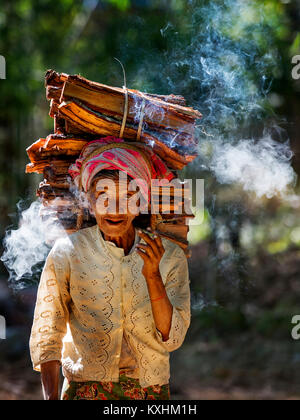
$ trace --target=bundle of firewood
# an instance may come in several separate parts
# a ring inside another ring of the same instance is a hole
[[[90,81],[78,75],[59,74],[52,70],[48,70],[45,77],[46,96],[50,103],[50,115],[54,120],[54,133],[40,139],[26,149],[31,163],[26,166],[26,173],[42,173],[45,179],[40,184],[36,194],[42,198],[46,214],[56,215],[68,233],[93,225],[95,221],[82,201],[78,198],[67,169],[78,158],[83,147],[89,141],[109,135],[120,137],[129,142],[140,142],[141,146],[151,146],[175,174],[196,157],[195,122],[202,116],[199,112],[186,106],[185,99],[180,96],[170,95],[166,96],[149,94],[130,89],[113,87]],[[179,182],[177,186],[171,189],[170,203],[163,198],[169,194],[169,187],[160,187],[151,192],[153,198],[151,204],[159,214],[151,215],[150,223],[152,228],[156,228],[161,234],[176,242],[187,252],[187,240],[188,226],[185,221],[189,217],[193,217],[186,201],[183,206],[184,199],[183,194],[185,185]]]

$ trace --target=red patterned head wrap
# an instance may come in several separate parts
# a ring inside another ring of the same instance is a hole
[[[165,179],[170,181],[176,177],[168,168],[156,153],[153,152],[152,148],[141,143],[130,142],[126,142],[122,139],[111,136],[92,141],[86,144],[76,162],[70,166],[69,172],[78,188],[87,192],[95,175],[102,170],[107,169],[113,169],[122,171],[134,179],[138,179],[142,194],[149,202],[150,196],[151,179]]]

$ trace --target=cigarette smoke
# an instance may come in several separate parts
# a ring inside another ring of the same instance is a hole
[[[200,312],[206,309],[213,307],[217,307],[218,305],[218,303],[214,300],[209,301],[200,293],[198,293],[191,291],[191,308],[194,314],[198,312]]]
[[[287,143],[282,144],[275,142],[269,135],[258,142],[251,140],[241,140],[237,145],[225,144],[215,144],[211,167],[219,181],[227,184],[238,183],[242,184],[244,190],[249,192],[254,191],[258,197],[266,196],[267,198],[271,198],[275,195],[282,195],[288,185],[294,183],[294,173],[290,163],[292,153]]]
[[[44,262],[50,249],[54,245],[55,240],[66,235],[66,233],[57,220],[50,217],[43,210],[43,218],[41,212],[43,209],[41,202],[37,201],[33,202],[28,209],[22,211],[23,203],[21,200],[17,205],[18,211],[20,218],[18,229],[7,231],[3,243],[5,250],[0,259],[5,265],[9,273],[9,281],[15,289],[19,289],[27,285],[35,282],[35,277],[39,274],[41,269],[40,264]]]
[[[293,154],[290,149],[285,131],[279,128],[279,122],[270,105],[268,98],[273,79],[280,75],[281,58],[274,42],[274,32],[270,29],[266,14],[271,12],[266,9],[264,3],[256,0],[191,0],[185,14],[189,35],[180,33],[173,22],[168,22],[160,32],[169,47],[162,62],[153,68],[152,81],[159,79],[163,87],[167,81],[170,92],[181,94],[187,98],[189,103],[202,112],[203,118],[198,124],[199,158],[192,164],[196,171],[203,166],[213,174],[219,183],[224,184],[240,183],[245,191],[254,192],[259,197],[265,196],[270,198],[276,195],[283,195],[295,184],[296,176],[290,164]]]

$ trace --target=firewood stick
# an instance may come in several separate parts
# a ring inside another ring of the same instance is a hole
[[[61,87],[53,86],[47,86],[46,89],[46,98],[49,100],[54,100],[58,102],[60,101],[60,100],[62,89]]]
[[[49,160],[43,160],[45,161],[40,161],[35,163],[31,163],[26,165],[26,173],[35,173],[33,172],[39,173],[43,173],[45,168],[50,167],[55,168],[55,172],[58,174],[66,174],[68,173],[68,169],[72,162],[73,161],[67,162],[69,161],[53,161],[49,162]]]
[[[97,82],[90,81],[81,76],[75,75],[70,75],[67,79],[64,86],[63,96],[69,95],[73,96],[73,88],[79,90],[79,88],[84,88],[89,90],[93,90],[99,94],[103,94],[103,92],[108,92],[110,97],[123,97],[123,102],[121,108],[124,109],[124,90],[120,88],[108,86]],[[190,108],[170,103],[162,103],[163,101],[151,97],[151,103],[154,103],[154,108],[157,101],[161,107],[168,112],[174,112],[181,113],[187,117],[194,118],[201,118],[202,116],[200,112]],[[141,92],[132,89],[128,89],[130,96],[135,96],[143,100],[146,95],[141,94]]]
[[[51,69],[48,69],[45,75],[45,87],[47,87],[47,85],[59,86],[62,87],[64,82],[67,80],[68,76],[68,75],[64,73],[60,73],[60,74],[55,71]]]
[[[65,132],[65,120],[55,115],[54,118],[54,132],[58,134],[58,133],[61,134]]]
[[[96,110],[88,105],[80,102],[75,99],[65,102],[61,102],[57,109],[55,101],[51,102],[51,116],[58,112],[63,118],[67,117],[80,128],[84,130],[88,128],[97,134],[101,134],[98,129],[95,132],[94,124],[97,127],[102,127],[103,123],[106,127],[109,123],[112,126],[108,128],[115,128],[119,134],[122,118],[121,114],[118,118],[111,116],[99,109]],[[174,142],[174,148],[177,144],[179,146],[190,142],[190,133],[187,133],[182,130],[178,131],[170,128],[160,129],[151,127],[148,123],[148,127],[144,128],[143,133],[147,133],[150,140],[165,138],[166,142]],[[126,128],[127,132],[124,137],[135,139],[137,134],[137,123],[127,120]],[[80,119],[83,120],[80,125]]]
[[[102,116],[97,115],[91,111],[73,102],[69,102],[67,103],[62,103],[59,107],[59,115],[68,120],[71,120],[72,124],[81,129],[93,134],[106,135],[112,135],[119,136],[120,125],[116,122],[107,120]],[[195,159],[196,155],[181,156],[175,151],[169,153],[170,149],[161,141],[152,135],[147,133],[144,131],[141,136],[141,140],[147,144],[157,143],[157,147],[153,149],[161,149],[164,153],[167,164],[172,164],[174,169],[181,169],[189,162]],[[125,127],[124,137],[127,139],[131,139],[135,140],[136,136],[136,131],[129,127]]]
[[[32,163],[38,162],[47,158],[47,157],[60,156],[58,155],[66,156],[70,156],[74,157],[74,160],[79,156],[81,151],[84,146],[88,141],[84,139],[81,140],[79,139],[68,138],[64,139],[52,139],[50,136],[46,139],[42,139],[44,138],[38,140],[26,149],[28,156]]]
[[[46,82],[47,94],[47,98],[50,99],[55,99],[60,98],[63,85],[66,80],[66,77],[60,77],[59,73],[54,72],[52,73],[56,73],[56,77],[51,80],[49,78]],[[143,93],[143,94],[163,101],[165,102],[172,103],[183,106],[186,106],[186,102],[185,98],[179,95],[172,95],[174,94],[167,95],[163,95],[151,94],[144,92]],[[59,85],[60,86],[55,86],[55,85]],[[53,83],[53,85],[50,84]],[[60,91],[59,93],[57,92]]]
[[[124,94],[122,91],[116,94],[115,89],[106,88],[94,91],[73,83],[66,81],[61,95],[60,102],[76,99],[82,101],[93,109],[107,115],[115,116],[121,120],[123,118],[124,104]],[[188,109],[183,107],[158,100],[144,96],[142,100],[145,100],[144,121],[149,127],[159,127],[160,129],[169,128],[180,132],[184,132],[193,135],[194,131],[194,121],[196,117],[201,118],[196,112],[194,118],[187,118],[185,113],[179,113],[183,109]],[[141,100],[140,94],[132,93],[129,89],[128,117],[128,121],[134,121],[137,119]]]

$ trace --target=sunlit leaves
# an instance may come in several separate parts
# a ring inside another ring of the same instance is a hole
[[[119,8],[120,10],[125,11],[130,5],[130,0],[103,0],[107,3],[109,3]]]

